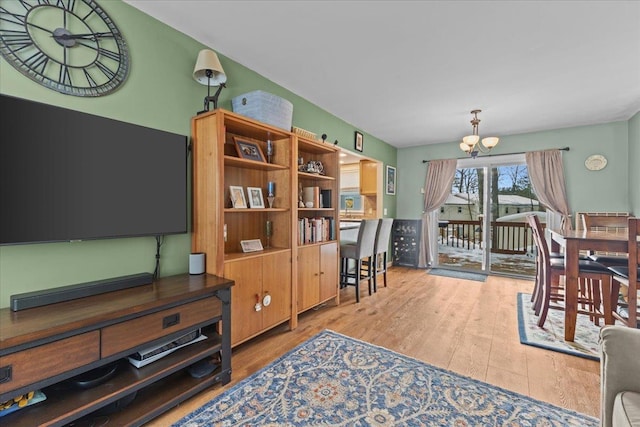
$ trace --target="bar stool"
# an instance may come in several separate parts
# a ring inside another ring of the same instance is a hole
[[[340,287],[355,286],[356,294],[356,302],[360,302],[359,285],[362,280],[368,280],[369,294],[372,295],[372,281],[373,279],[372,268],[363,269],[363,258],[371,264],[374,253],[374,248],[379,219],[374,220],[362,220],[359,230],[356,243],[344,243],[340,245],[341,266],[340,269]],[[349,267],[349,260],[355,260],[355,268],[352,273]]]
[[[373,268],[372,272],[373,278],[373,291],[377,293],[377,277],[379,274],[383,274],[384,287],[387,287],[387,279],[386,275],[387,271],[387,256],[390,238],[393,222],[393,218],[380,219],[377,229],[374,247],[374,256],[371,264]],[[363,266],[369,268],[370,264],[367,260],[363,260]]]

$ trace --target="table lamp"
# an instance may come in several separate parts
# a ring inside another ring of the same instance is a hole
[[[197,114],[208,112],[211,101],[215,110],[217,107],[217,103],[220,92],[225,86],[227,78],[215,51],[204,49],[199,52],[193,74],[193,78],[198,82],[207,86],[207,95],[204,99],[204,109]],[[211,86],[219,87],[213,96],[209,95]]]

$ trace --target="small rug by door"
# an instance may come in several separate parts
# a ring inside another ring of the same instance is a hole
[[[524,344],[595,360],[599,360],[599,335],[600,327],[591,322],[587,315],[577,315],[575,342],[564,341],[564,312],[559,310],[549,310],[544,328],[537,327],[538,317],[533,312],[530,294],[518,293],[518,318],[520,342]]]
[[[469,272],[464,271],[450,270],[437,268],[433,268],[428,270],[428,274],[439,276],[455,278],[459,279],[477,281],[481,282],[485,282],[487,275],[485,274]]]
[[[243,380],[175,424],[181,427],[212,426],[295,426],[318,425],[345,426],[431,426],[435,425],[466,426],[473,425],[512,426],[598,426],[598,419],[563,409],[441,369],[397,353],[329,331],[323,331],[256,373]]]

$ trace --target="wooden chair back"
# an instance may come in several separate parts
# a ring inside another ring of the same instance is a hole
[[[594,230],[621,231],[626,232],[630,215],[626,214],[616,215],[607,215],[584,213],[582,216],[583,229],[588,230]]]
[[[541,263],[545,266],[550,262],[550,254],[543,228],[537,215],[527,215],[526,218],[529,225],[532,231],[533,238],[537,248]]]
[[[629,313],[628,326],[635,327],[637,326],[638,316],[638,278],[638,271],[640,268],[640,218],[629,218],[628,223],[629,236],[628,249],[629,258],[628,273],[629,281],[627,294],[629,306]]]
[[[628,222],[629,236],[628,250],[629,256],[629,276],[630,282],[636,283],[636,288],[639,280],[638,273],[640,266],[640,218],[629,218]]]

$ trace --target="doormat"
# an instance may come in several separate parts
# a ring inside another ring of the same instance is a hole
[[[476,281],[481,282],[485,282],[487,275],[485,274],[462,271],[451,270],[436,268],[428,270],[428,274],[459,279],[466,280]]]

